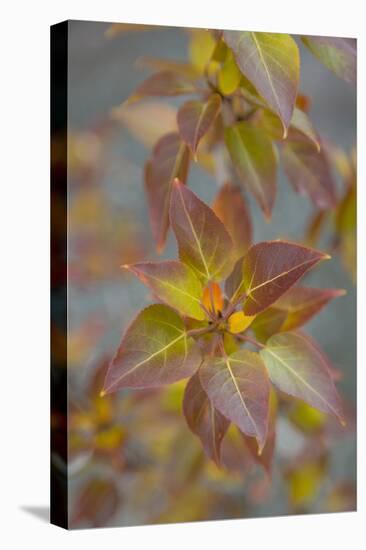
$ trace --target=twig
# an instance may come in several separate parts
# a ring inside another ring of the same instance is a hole
[[[240,340],[251,343],[259,348],[265,348],[265,345],[264,345],[253,338],[250,337],[245,335],[238,334],[234,335]]]

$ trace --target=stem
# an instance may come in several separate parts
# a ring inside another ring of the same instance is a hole
[[[188,331],[187,332],[187,336],[191,336],[189,337],[196,336],[201,336],[213,331],[216,328],[215,325],[211,325],[213,326],[204,327],[196,329],[192,329]]]
[[[240,294],[234,301],[229,303],[227,308],[225,312],[223,314],[223,319],[226,320],[227,320],[234,311],[237,306],[240,302],[246,298],[246,294]]]
[[[224,345],[223,336],[221,335],[219,342],[219,346],[221,353],[224,358],[228,357],[227,356]]]
[[[249,336],[238,334],[234,335],[240,340],[251,343],[261,349],[265,348],[265,345],[264,345],[253,338],[249,337]]]
[[[212,314],[212,312],[207,309],[204,305],[205,304],[200,303],[200,306],[204,312],[211,321],[216,321],[216,317]]]

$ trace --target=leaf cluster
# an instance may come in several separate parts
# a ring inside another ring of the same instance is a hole
[[[128,328],[106,374],[102,396],[124,388],[155,388],[189,378],[183,401],[183,408],[189,427],[201,440],[207,455],[219,464],[221,443],[230,423],[234,424],[245,438],[256,440],[259,454],[265,453],[268,444],[273,451],[273,443],[276,409],[272,402],[276,390],[301,400],[325,413],[332,414],[343,422],[342,405],[334,384],[334,374],[328,360],[315,342],[298,329],[318,312],[333,298],[344,293],[338,290],[325,290],[294,286],[301,277],[320,262],[330,257],[320,251],[284,241],[267,241],[252,245],[244,252],[243,242],[235,233],[239,227],[227,228],[214,211],[176,178],[170,196],[169,219],[177,241],[180,260],[144,262],[123,266],[136,275],[152,292],[159,302],[142,310]],[[218,212],[230,207],[241,210],[235,189],[227,185],[213,204]]]

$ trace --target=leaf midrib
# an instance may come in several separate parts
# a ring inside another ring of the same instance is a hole
[[[120,383],[121,380],[133,372],[144,364],[150,361],[155,357],[164,352],[183,338],[186,338],[186,333],[182,331],[182,334],[178,337],[173,340],[165,346],[152,354],[148,357],[135,365],[130,369],[124,373],[109,386],[105,391],[109,391],[114,386]]]
[[[337,417],[339,417],[339,414],[329,402],[318,392],[298,373],[293,369],[279,356],[269,348],[266,348],[264,351],[272,355],[291,373],[311,391],[322,401],[324,402]]]

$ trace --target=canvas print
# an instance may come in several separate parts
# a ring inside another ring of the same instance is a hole
[[[350,37],[302,36],[242,30],[182,28],[132,24],[68,21],[51,27],[52,213],[51,522],[73,529],[353,511],[356,507],[356,40]]]

